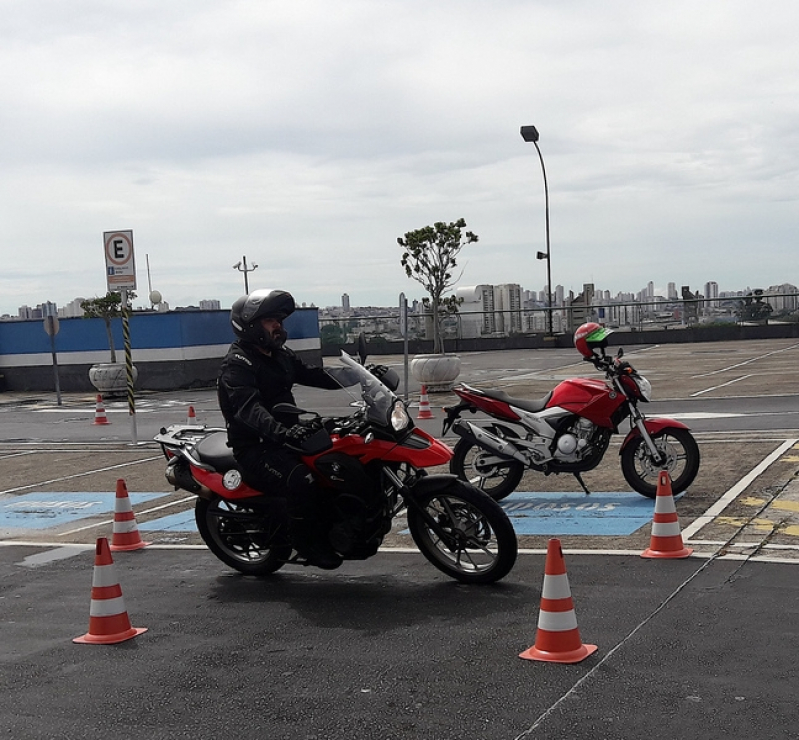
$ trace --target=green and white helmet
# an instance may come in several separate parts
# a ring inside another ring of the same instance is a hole
[[[585,358],[591,358],[594,354],[594,350],[607,347],[607,338],[613,331],[608,329],[595,322],[589,322],[580,326],[575,332],[573,340],[576,348]]]

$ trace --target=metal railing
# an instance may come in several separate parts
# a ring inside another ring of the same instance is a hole
[[[570,333],[585,321],[595,321],[619,330],[643,331],[648,328],[682,328],[706,324],[789,322],[799,323],[799,293],[763,293],[746,301],[746,297],[707,299],[703,298],[618,302],[593,302],[589,307],[577,303],[552,308],[552,330],[554,334]],[[442,322],[442,337],[444,341],[525,335],[544,335],[549,331],[548,308],[538,306],[511,311],[461,312],[445,316]],[[385,313],[358,315],[357,309],[344,316],[319,316],[321,344],[349,344],[363,332],[371,343],[394,342],[402,338],[399,309],[387,309]],[[407,317],[407,332],[409,340],[428,340],[432,338],[432,318],[430,313],[409,313]]]

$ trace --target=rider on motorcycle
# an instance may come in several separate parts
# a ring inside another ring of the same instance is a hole
[[[284,346],[288,336],[282,323],[295,309],[295,301],[288,292],[261,288],[233,302],[230,320],[237,339],[231,346],[222,364],[217,383],[219,404],[226,423],[228,441],[246,482],[269,497],[288,514],[293,547],[312,564],[325,569],[333,569],[341,564],[342,558],[332,547],[319,517],[321,494],[311,471],[300,459],[298,445],[313,432],[306,426],[299,424],[297,416],[273,411],[275,404],[295,402],[291,389],[295,383],[326,389],[338,389],[342,385],[321,367],[306,364],[291,350]]]

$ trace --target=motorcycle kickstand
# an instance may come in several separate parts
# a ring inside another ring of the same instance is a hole
[[[590,491],[587,487],[582,478],[579,472],[574,472],[573,474],[574,476],[580,484],[586,495],[590,495]]]

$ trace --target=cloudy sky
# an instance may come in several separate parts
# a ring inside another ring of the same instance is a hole
[[[258,265],[249,287],[282,287],[309,304],[336,305],[347,291],[353,305],[396,305],[399,292],[421,298],[422,288],[404,276],[396,239],[411,229],[462,217],[481,240],[463,251],[461,284],[518,282],[526,289],[543,290],[547,271],[534,252],[545,247],[543,178],[535,147],[521,140],[520,125],[537,126],[549,184],[553,282],[578,292],[586,281],[613,292],[639,290],[652,280],[660,291],[670,282],[698,289],[713,279],[725,290],[799,282],[799,3],[792,0],[336,0],[3,0],[0,35],[0,231],[0,315],[49,300],[59,303],[106,293],[102,232],[133,229],[141,306],[148,293],[147,257],[153,285],[173,307],[216,297],[226,308],[244,289],[243,275],[231,267],[243,257]]]

